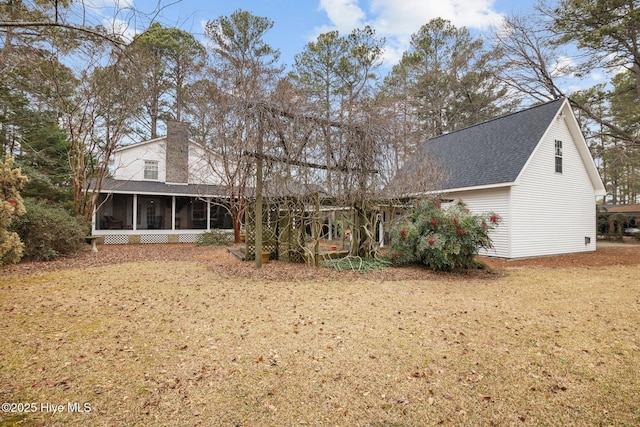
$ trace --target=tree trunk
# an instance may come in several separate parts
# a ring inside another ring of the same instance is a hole
[[[263,222],[262,224],[263,216],[262,212],[263,204],[263,196],[262,192],[263,188],[263,169],[262,171],[263,161],[262,157],[263,151],[263,146],[262,135],[258,135],[257,144],[256,179],[256,192],[255,213],[254,217],[255,225],[254,227],[255,231],[255,265],[259,270],[262,266],[262,257],[261,257],[263,245]]]

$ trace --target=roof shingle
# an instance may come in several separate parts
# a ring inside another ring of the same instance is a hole
[[[414,158],[418,159],[431,158],[444,170],[446,177],[440,189],[445,190],[491,185],[514,182],[566,99],[562,98],[553,101],[456,131],[436,137],[424,142],[418,150],[423,150]],[[404,173],[420,173],[421,166],[410,160],[404,167]]]
[[[176,184],[168,184],[163,182],[153,181],[116,180],[111,178],[105,178],[102,182],[100,192],[107,193],[111,192],[115,193],[173,195],[181,196],[216,197],[223,197],[227,195],[226,188],[222,186],[198,184],[190,184],[186,185]],[[91,183],[90,188],[95,189],[95,180]]]

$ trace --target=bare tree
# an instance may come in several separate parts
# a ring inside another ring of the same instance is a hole
[[[502,56],[499,60],[505,66],[498,68],[502,71],[499,76],[512,91],[523,94],[540,102],[556,99],[564,95],[563,90],[559,87],[557,82],[558,78],[570,74],[572,69],[557,60],[564,54],[554,42],[553,35],[546,30],[543,24],[538,18],[532,17],[513,16],[505,20],[502,28],[497,31],[495,35],[497,46],[502,52]]]
[[[398,67],[386,78],[384,83],[381,87],[375,101],[381,118],[381,122],[386,124],[386,131],[381,141],[382,149],[385,153],[382,168],[384,172],[383,178],[387,185],[416,150],[419,144],[425,138],[412,97],[412,91],[413,85],[407,69]]]
[[[563,87],[563,79],[569,77],[580,79],[597,69],[614,71],[620,67],[627,67],[634,78],[636,97],[640,97],[638,85],[640,81],[639,50],[637,20],[633,19],[639,8],[631,2],[620,2],[609,0],[597,5],[592,1],[581,2],[561,1],[556,7],[540,1],[537,8],[538,12],[528,16],[514,16],[506,20],[503,27],[495,32],[497,47],[505,56],[498,61],[501,80],[516,92],[538,101],[546,101],[568,96],[574,108],[581,110],[586,117],[605,127],[610,136],[635,144],[639,141],[637,134],[626,129],[606,114],[602,114],[600,98],[591,96],[579,96]]]
[[[66,132],[70,143],[69,158],[74,199],[74,215],[89,221],[92,215],[95,202],[102,180],[108,174],[108,162],[114,150],[128,133],[132,122],[135,118],[138,104],[134,98],[135,94],[131,85],[135,83],[118,63],[105,67],[99,66],[97,62],[86,62],[92,65],[84,72],[79,73],[75,87],[70,94],[63,79],[58,81],[55,87],[56,100],[62,126]],[[89,57],[96,58],[100,56],[89,51]],[[99,50],[103,47],[98,44],[94,48]]]
[[[282,69],[278,64],[279,52],[264,42],[264,34],[273,27],[273,22],[267,18],[255,16],[246,11],[238,10],[227,17],[223,16],[206,23],[205,33],[210,42],[209,46],[212,65],[209,71],[209,78],[217,89],[215,111],[217,128],[213,132],[212,138],[207,143],[208,147],[218,154],[222,164],[218,165],[219,175],[227,190],[236,241],[240,239],[239,233],[245,206],[247,186],[255,179],[256,191],[260,191],[262,167],[260,158],[246,157],[246,152],[261,153],[264,142],[264,118],[266,113],[262,106],[275,86]],[[261,230],[256,230],[256,236],[261,235]],[[262,244],[256,243],[257,250]]]
[[[297,123],[306,125],[308,133],[298,141],[303,143],[305,157],[325,168],[312,168],[291,175],[297,177],[312,174],[325,193],[325,197],[333,199],[335,204],[348,207],[361,213],[366,212],[371,201],[372,190],[379,187],[376,174],[380,152],[379,137],[374,136],[372,99],[373,91],[374,72],[380,64],[384,40],[377,37],[370,27],[355,31],[342,37],[335,31],[320,35],[316,41],[309,43],[303,52],[296,56],[294,69],[290,76],[290,81],[299,93],[314,105],[313,112],[306,116],[307,122],[298,119]],[[360,231],[361,227],[370,225],[356,220],[353,226],[355,239],[358,243],[353,248],[354,252],[363,252],[358,239],[369,233]],[[289,150],[291,154],[299,151]]]
[[[640,112],[637,107],[640,100],[640,61],[637,17],[639,10],[637,2],[612,0],[598,1],[584,1],[562,0],[553,4],[540,0],[533,15],[525,17],[515,16],[506,20],[504,28],[498,29],[496,36],[497,46],[503,53],[501,79],[516,93],[520,93],[530,100],[543,101],[564,97],[570,100],[590,145],[593,155],[597,157],[603,179],[612,201],[635,199],[634,177],[637,172],[638,125]],[[575,88],[585,84],[589,75],[595,71],[607,77],[609,81],[591,87]],[[621,190],[627,183],[631,186],[622,195]]]
[[[253,152],[255,145],[254,140],[247,140],[248,135],[255,135],[256,130],[252,127],[247,128],[243,120],[247,115],[247,108],[237,99],[221,92],[210,82],[200,81],[196,86],[203,88],[205,96],[199,96],[199,104],[190,104],[190,117],[197,118],[193,113],[197,111],[201,112],[198,120],[194,122],[196,131],[196,141],[200,140],[213,154],[206,159],[227,193],[227,201],[221,205],[228,210],[231,217],[235,241],[240,243],[240,234],[245,212],[247,198],[252,194],[247,190],[254,184],[255,172],[255,159],[246,156],[245,153],[249,150]]]
[[[30,97],[34,110],[45,109],[57,112],[60,125],[66,132],[70,147],[68,155],[71,172],[70,180],[73,188],[74,215],[88,220],[92,214],[93,201],[90,189],[91,179],[95,179],[97,191],[107,170],[108,159],[116,145],[120,142],[128,128],[129,121],[135,117],[138,91],[131,86],[134,82],[120,67],[104,65],[117,63],[120,59],[114,52],[121,52],[126,40],[123,36],[123,27],[115,23],[129,23],[134,20],[152,21],[165,6],[159,1],[154,10],[147,15],[131,7],[122,8],[114,7],[111,28],[104,26],[104,17],[95,15],[85,3],[62,1],[46,2],[30,0],[13,0],[0,3],[0,35],[4,42],[0,48],[0,76],[4,82],[17,69],[24,68],[35,58],[44,58],[50,65],[39,70],[49,83],[46,99]],[[62,66],[62,62],[68,59],[68,67]]]

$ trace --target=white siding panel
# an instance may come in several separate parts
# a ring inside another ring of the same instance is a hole
[[[147,142],[138,144],[118,150],[114,154],[114,167],[113,178],[120,180],[127,180],[144,181],[144,161],[158,161],[158,182],[166,182],[166,138],[160,138]],[[213,167],[220,168],[219,161],[214,155],[196,144],[190,143],[188,155],[189,173],[189,184],[202,184],[217,185],[222,184],[219,175],[214,172]]]
[[[114,155],[114,178],[120,180],[129,180],[144,181],[144,161],[158,161],[158,181],[162,182],[166,182],[166,144],[164,139],[146,143],[136,145],[117,151]]]
[[[512,189],[511,196],[512,222],[511,220],[512,250],[511,257],[516,258],[578,252],[595,250],[596,232],[595,197],[594,190],[578,151],[564,120],[560,119],[553,122],[549,130],[533,154]],[[563,147],[563,173],[555,173],[554,140],[561,140]],[[585,237],[590,238],[590,243],[585,245]]]
[[[190,144],[189,149],[189,183],[194,184],[220,185],[222,182],[219,175],[215,173],[214,168],[222,169],[220,162],[214,154],[194,144]]]
[[[492,212],[498,214],[502,219],[497,228],[490,233],[494,248],[481,251],[482,255],[510,258],[510,215],[509,196],[510,192],[509,187],[501,187],[503,188],[448,193],[443,197],[463,201],[470,211],[476,214],[483,214]]]

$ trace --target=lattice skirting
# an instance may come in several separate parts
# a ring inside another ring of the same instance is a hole
[[[178,236],[178,242],[181,243],[196,243],[200,235],[192,234],[182,234]]]
[[[171,243],[196,243],[200,235],[198,234],[180,234],[176,235],[162,234],[143,234],[139,235],[104,235],[104,245],[120,245],[134,243],[148,244]]]
[[[129,242],[129,235],[105,235],[104,238],[104,243],[105,245],[110,244],[128,244]]]
[[[169,241],[169,236],[165,234],[141,234],[140,237],[140,243],[144,244],[151,243],[168,243]]]

